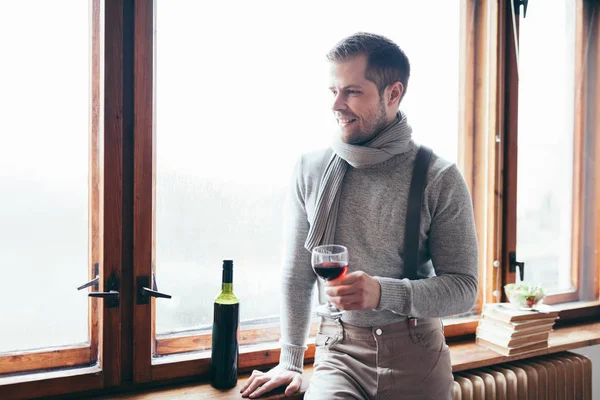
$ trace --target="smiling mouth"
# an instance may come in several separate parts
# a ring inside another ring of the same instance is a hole
[[[353,118],[349,118],[351,119],[338,119],[338,123],[343,127],[347,126],[355,122],[357,120]]]

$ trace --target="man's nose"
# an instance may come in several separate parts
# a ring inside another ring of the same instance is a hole
[[[337,111],[346,109],[346,104],[343,97],[339,94],[335,96],[333,101],[332,108],[333,111]]]

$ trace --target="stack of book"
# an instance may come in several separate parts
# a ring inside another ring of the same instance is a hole
[[[558,316],[558,310],[546,305],[541,305],[535,310],[524,310],[516,309],[509,303],[491,303],[485,305],[476,332],[476,342],[480,345],[506,356],[510,356],[547,348],[549,335]]]

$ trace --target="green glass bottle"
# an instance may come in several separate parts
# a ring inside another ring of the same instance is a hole
[[[236,386],[238,378],[238,367],[239,345],[238,340],[239,318],[239,300],[233,292],[233,260],[223,260],[222,283],[222,289],[214,303],[214,317],[212,333],[211,374],[211,382],[214,387],[222,389],[227,389]]]

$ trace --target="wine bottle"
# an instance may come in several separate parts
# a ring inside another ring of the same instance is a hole
[[[222,389],[227,389],[236,386],[238,378],[238,363],[239,347],[238,340],[239,318],[239,300],[233,292],[233,260],[224,260],[222,274],[222,289],[214,303],[214,317],[212,333],[211,376],[211,382],[214,387]]]

